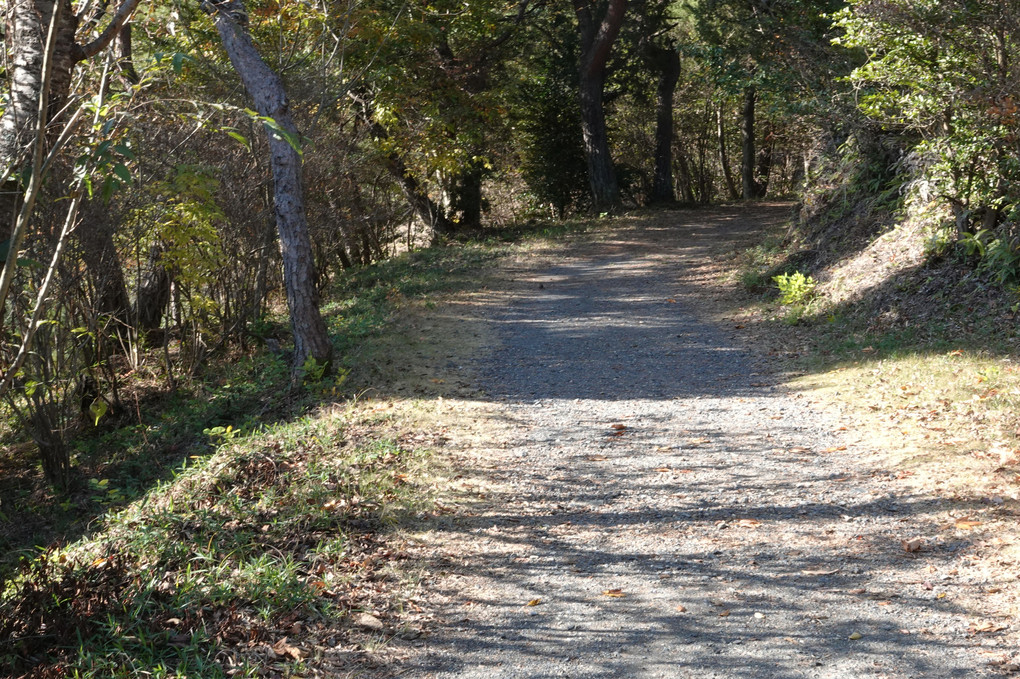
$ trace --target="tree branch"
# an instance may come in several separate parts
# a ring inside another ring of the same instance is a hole
[[[586,68],[593,70],[599,70],[605,67],[612,46],[621,29],[628,3],[628,0],[610,0],[609,4],[591,48],[587,56]]]
[[[73,59],[77,62],[94,56],[107,47],[120,32],[125,24],[139,4],[141,0],[124,0],[114,14],[109,24],[95,39],[83,46],[75,46],[72,52]]]

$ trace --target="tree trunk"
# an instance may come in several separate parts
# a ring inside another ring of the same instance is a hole
[[[742,179],[742,196],[745,201],[756,197],[756,185],[754,176],[755,170],[755,114],[756,92],[754,87],[746,87],[744,94],[744,100],[742,110],[742,163],[741,167]]]
[[[729,196],[731,200],[739,200],[740,194],[737,190],[733,176],[730,168],[725,135],[725,125],[723,111],[723,102],[720,101],[717,111],[717,133],[719,148],[719,159]]]
[[[471,162],[468,167],[463,169],[455,178],[452,193],[452,204],[454,213],[459,216],[459,227],[465,229],[481,229],[481,220],[483,200],[482,195],[482,186],[484,169],[479,163]]]
[[[139,331],[153,331],[160,327],[165,312],[169,303],[171,294],[171,281],[169,273],[161,262],[161,248],[153,247],[148,256],[148,267],[142,274],[138,287],[134,312],[135,326]]]
[[[755,196],[760,198],[766,196],[770,181],[770,177],[772,170],[775,144],[773,132],[770,125],[769,131],[766,135],[763,146],[758,152],[755,180]]]
[[[99,212],[106,209],[89,203],[81,224],[74,232],[85,266],[87,276],[94,290],[93,312],[106,317],[115,325],[117,334],[122,333],[130,324],[130,301],[119,256],[113,240],[115,226],[108,222]]]
[[[49,82],[44,83],[43,66],[48,28],[57,3],[52,0],[12,0],[9,4],[6,41],[11,54],[8,74],[10,87],[7,104],[0,119],[0,177],[17,174],[20,167],[26,162],[36,131],[43,88],[47,88],[47,123],[51,124],[58,118],[68,99],[74,63],[74,35],[78,22],[68,0],[57,0],[63,4],[55,38]],[[10,233],[18,212],[23,188],[13,176],[8,176],[0,187],[0,240],[6,239]]]
[[[432,232],[433,243],[441,237],[453,234],[456,228],[443,209],[433,201],[410,173],[402,159],[395,152],[388,155],[386,167],[397,181],[410,205],[417,216]]]
[[[284,280],[295,344],[293,368],[297,377],[310,358],[322,365],[331,364],[332,348],[324,322],[320,313],[314,262],[303,200],[301,157],[297,148],[300,138],[288,109],[288,100],[281,80],[267,65],[258,53],[247,29],[247,16],[241,0],[227,0],[209,6],[212,17],[230,61],[253,100],[258,113],[271,119],[279,129],[265,126],[269,141],[274,188],[274,205],[284,269]]]
[[[591,4],[585,0],[572,0],[577,18],[580,42],[579,95],[584,149],[586,156],[593,202],[596,211],[611,209],[617,206],[620,200],[619,188],[609,147],[603,99],[606,68],[612,46],[621,28],[628,2],[624,0],[610,0],[604,16],[597,27],[593,17]]]
[[[676,87],[681,71],[681,63],[677,49],[661,48],[656,51],[655,60],[660,66],[660,70],[657,91],[656,143],[654,177],[651,198],[651,202],[675,202],[675,194],[672,170],[672,153],[674,132],[673,100]]]
[[[694,181],[690,167],[690,163],[686,154],[681,146],[677,150],[677,163],[680,182],[680,191],[683,201],[688,204],[692,204],[696,202],[694,190]]]

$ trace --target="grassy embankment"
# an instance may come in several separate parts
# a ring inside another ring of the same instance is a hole
[[[1020,340],[1018,288],[1001,283],[995,271],[981,269],[965,252],[945,247],[929,229],[903,216],[902,206],[888,203],[888,196],[875,198],[872,205],[857,203],[764,236],[761,242],[738,257],[730,281],[741,283],[752,295],[738,319],[790,362],[794,386],[840,407],[866,440],[867,447],[883,451],[887,463],[904,482],[959,500],[963,510],[988,515],[989,521],[1015,521],[1020,475]],[[774,277],[798,272],[812,277],[813,281],[787,279],[788,297],[784,305]]]

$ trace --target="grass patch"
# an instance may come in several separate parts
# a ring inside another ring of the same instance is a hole
[[[308,657],[351,611],[368,609],[385,619],[397,604],[379,599],[377,585],[400,560],[383,543],[380,533],[431,507],[425,452],[404,447],[399,442],[367,436],[352,410],[281,424],[219,446],[217,452],[180,470],[177,476],[119,512],[108,514],[95,537],[63,549],[53,548],[26,562],[6,585],[0,610],[0,666],[15,675],[103,677],[166,676],[263,676],[267,671],[286,672]]]

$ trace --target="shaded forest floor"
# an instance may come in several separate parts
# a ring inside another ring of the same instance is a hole
[[[1020,393],[1008,343],[912,343],[909,335],[846,320],[789,326],[784,308],[739,286],[748,248],[783,226],[789,205],[646,212],[556,238],[515,245],[458,246],[365,270],[333,304],[335,331],[346,330],[348,376],[289,396],[281,413],[270,379],[259,414],[237,438],[190,434],[189,465],[118,505],[79,542],[46,552],[9,582],[0,618],[0,666],[15,676],[124,676],[196,673],[201,676],[736,676],[752,666],[762,676],[962,676],[1014,669],[1017,601],[1016,470],[1003,399]]]

